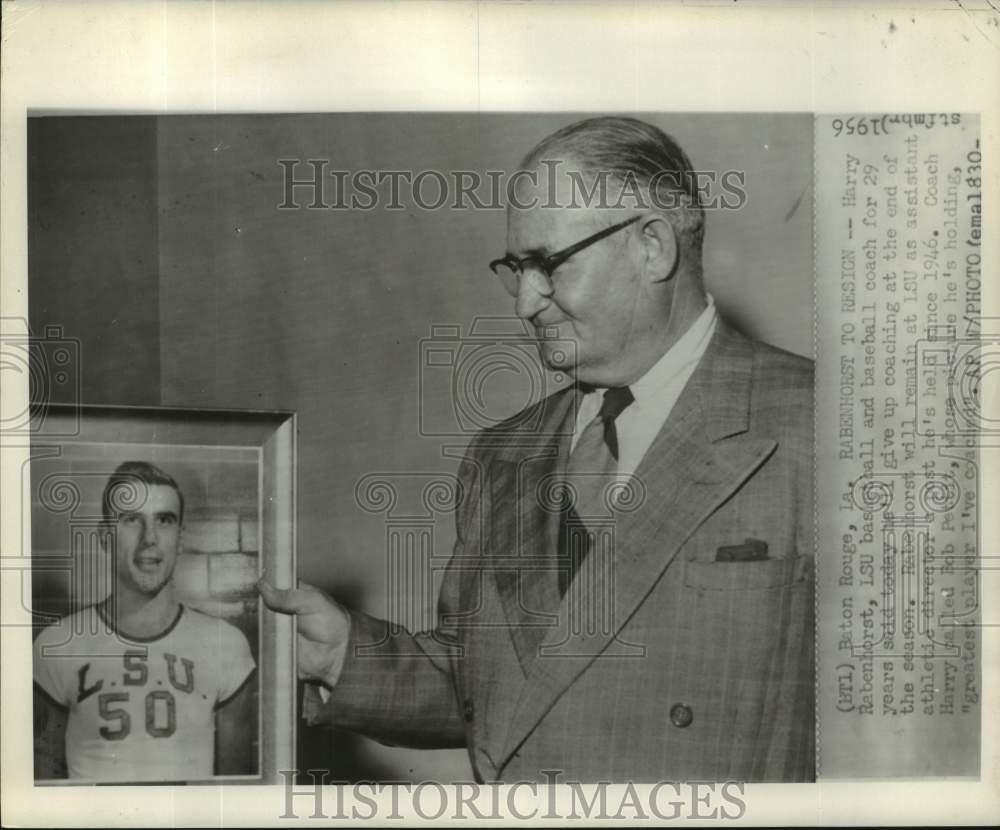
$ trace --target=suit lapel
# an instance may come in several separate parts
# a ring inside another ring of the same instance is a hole
[[[752,365],[752,345],[720,321],[709,348],[635,473],[642,496],[635,510],[618,512],[613,530],[613,548],[608,555],[589,558],[560,606],[559,625],[545,636],[540,657],[524,665],[528,672],[500,762],[504,764],[567,688],[599,654],[606,651],[624,657],[642,655],[643,643],[626,643],[617,636],[687,539],[773,452],[776,442],[747,436]]]
[[[570,389],[546,400],[547,407],[541,418],[510,434],[498,451],[490,471],[492,508],[489,513],[492,518],[490,560],[510,631],[522,670],[526,671],[547,631],[555,626],[559,597],[555,570],[559,525],[559,514],[553,498],[546,498],[550,485],[558,481],[561,468],[565,465],[574,423],[576,397]]]

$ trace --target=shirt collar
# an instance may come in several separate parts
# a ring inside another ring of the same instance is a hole
[[[646,403],[655,403],[664,392],[669,392],[672,382],[682,376],[701,359],[714,332],[717,316],[714,299],[711,295],[707,294],[707,307],[673,346],[640,378],[630,385],[633,396],[640,408]]]

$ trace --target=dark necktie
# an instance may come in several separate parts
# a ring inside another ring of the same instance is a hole
[[[595,418],[584,428],[569,458],[566,470],[566,481],[575,495],[570,508],[564,513],[561,525],[559,552],[561,563],[559,574],[560,594],[564,594],[579,568],[593,546],[593,532],[598,521],[607,521],[609,487],[615,482],[618,470],[618,443],[615,419],[635,400],[628,387],[606,389],[600,410]]]

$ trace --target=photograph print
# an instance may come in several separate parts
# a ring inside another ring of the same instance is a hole
[[[251,434],[243,412],[211,416],[205,429],[205,412],[52,406],[44,422],[58,436],[36,436],[30,468],[32,568],[34,727],[34,767],[36,783],[124,783],[263,782],[276,775],[274,741],[264,736],[278,727],[289,747],[292,739],[291,713],[275,707],[273,672],[292,643],[262,616],[255,584],[268,564],[275,575],[291,569],[291,551],[266,544],[276,538],[261,509],[265,456],[260,446],[186,444],[175,441]],[[163,431],[173,432],[171,443],[151,443]]]
[[[263,495],[242,450],[215,439],[207,450],[180,431],[150,428],[138,446],[76,444],[33,464],[32,488],[53,470],[82,476],[80,509],[95,522],[88,580],[37,579],[35,602],[92,633],[70,640],[68,658],[36,659],[40,756],[48,768],[87,778],[260,775],[243,731],[227,725],[262,674],[256,639],[264,619],[297,626],[297,666],[272,681],[300,705],[293,768],[324,771],[338,781],[546,781],[554,769],[560,781],[811,781],[816,777],[814,692],[812,116],[808,114],[578,113],[320,113],[270,114],[38,116],[28,119],[30,327],[79,344],[79,382],[55,390],[67,404],[295,412],[298,586],[262,566]],[[36,548],[64,556],[72,514],[39,506]],[[148,747],[186,746],[182,771]],[[114,497],[120,479],[144,499],[120,506]],[[35,652],[52,652],[63,636],[48,626]],[[96,563],[101,556],[118,565],[112,579]],[[273,719],[258,705],[259,730]]]

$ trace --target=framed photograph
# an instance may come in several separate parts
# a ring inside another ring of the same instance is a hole
[[[274,783],[281,770],[294,768],[295,676],[292,618],[266,610],[254,585],[264,573],[279,588],[295,584],[295,417],[289,413],[61,405],[47,405],[39,415],[22,492],[30,495],[32,576],[34,783],[89,784]]]

